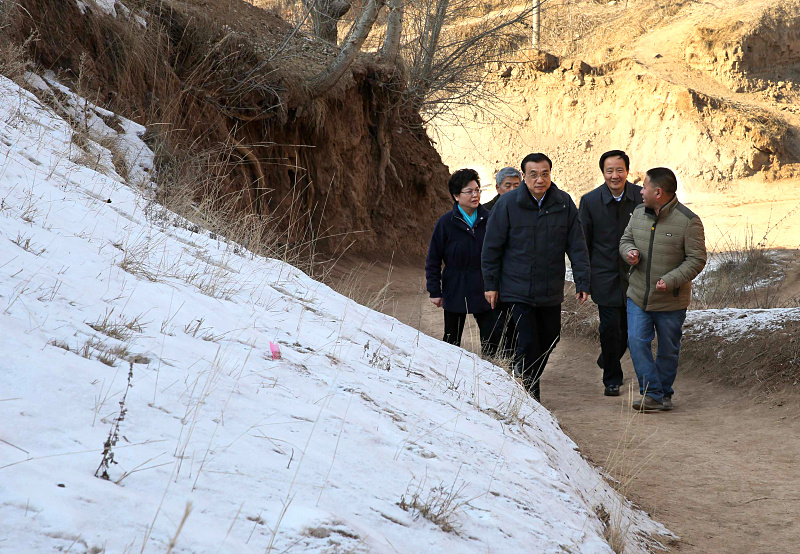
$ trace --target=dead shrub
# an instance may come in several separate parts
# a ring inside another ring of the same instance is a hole
[[[766,234],[761,240],[755,241],[751,230],[743,244],[729,237],[725,237],[710,249],[715,252],[709,258],[709,265],[693,283],[693,308],[700,309],[735,307],[740,308],[765,308],[783,307],[785,303],[780,296],[783,271],[768,249]]]

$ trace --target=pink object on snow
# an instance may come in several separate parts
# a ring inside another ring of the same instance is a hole
[[[281,353],[279,345],[275,343],[271,342],[270,343],[270,347],[272,355],[273,360],[277,360],[281,359]]]

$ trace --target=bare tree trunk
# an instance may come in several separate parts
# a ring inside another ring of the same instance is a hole
[[[541,20],[540,16],[540,12],[541,0],[533,0],[533,10],[532,14],[533,22],[533,28],[532,47],[537,50],[540,49]]]
[[[328,67],[313,79],[310,85],[312,97],[317,97],[324,93],[334,86],[351,65],[372,28],[383,5],[384,0],[369,0],[362,13],[355,25],[353,30],[345,40],[338,55]]]
[[[314,29],[314,34],[318,37],[338,45],[338,23],[341,19],[351,8],[351,4],[346,0],[304,0],[304,5],[311,15]]]
[[[436,52],[442,27],[443,27],[449,4],[449,0],[439,0],[437,4],[437,9],[430,27],[430,34],[427,39],[424,50],[421,76],[424,82],[428,81],[430,77],[433,60]]]
[[[440,35],[447,12],[450,0],[437,0],[435,13],[428,12],[420,41],[422,53],[414,70],[412,78],[415,89],[414,93],[418,105],[415,107],[418,109],[428,92],[431,82],[433,62],[438,45]]]
[[[399,50],[401,40],[403,25],[403,0],[390,0],[385,40],[380,52],[380,58],[391,64],[395,63]]]

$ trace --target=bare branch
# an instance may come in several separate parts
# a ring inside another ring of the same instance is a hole
[[[380,57],[385,61],[391,64],[395,64],[399,51],[403,28],[403,13],[404,11],[403,0],[390,0],[389,9],[385,39],[382,47],[380,51]]]
[[[372,28],[383,5],[384,0],[369,0],[350,34],[345,40],[337,56],[332,63],[311,82],[311,97],[317,97],[329,90],[337,83],[351,65]]]

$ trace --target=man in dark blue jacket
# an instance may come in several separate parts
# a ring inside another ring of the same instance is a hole
[[[642,188],[627,181],[630,159],[622,150],[613,150],[603,154],[600,159],[600,166],[605,182],[581,198],[579,213],[587,244],[591,267],[590,293],[599,310],[601,352],[596,362],[603,371],[604,395],[609,396],[619,396],[623,378],[620,361],[626,350],[628,337],[626,307],[626,295],[629,267],[619,254],[619,244],[634,208],[642,202]]]
[[[455,202],[452,210],[440,217],[435,226],[430,243],[426,264],[427,289],[433,304],[444,309],[444,341],[459,347],[467,314],[473,314],[480,331],[482,351],[484,355],[491,356],[495,354],[499,340],[500,328],[497,321],[497,311],[485,300],[483,279],[481,272],[481,254],[489,211],[480,205],[480,181],[478,173],[471,169],[460,169],[453,174],[448,183],[449,191]]]
[[[517,346],[515,351],[514,371],[537,402],[540,398],[540,378],[550,354],[560,338],[561,322],[561,306],[564,297],[565,253],[570,259],[578,300],[582,305],[589,296],[589,259],[577,208],[569,195],[551,182],[552,162],[545,154],[537,153],[526,156],[521,163],[525,185],[502,196],[492,210],[483,247],[482,266],[487,302],[494,307],[498,300],[511,304],[512,317],[516,327]]]

